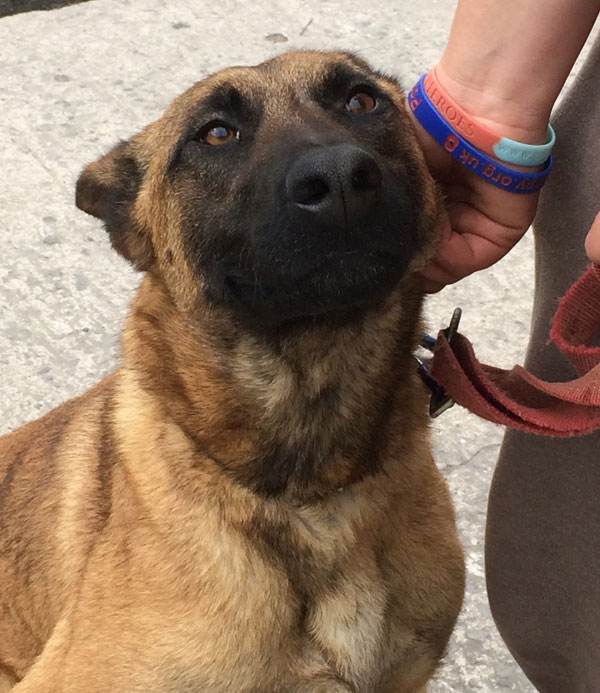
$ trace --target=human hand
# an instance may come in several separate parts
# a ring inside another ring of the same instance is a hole
[[[547,0],[541,13],[539,0],[458,0],[447,45],[435,70],[438,81],[446,93],[472,117],[500,135],[528,144],[540,144],[546,142],[548,121],[555,102],[598,15],[598,1],[580,0]],[[428,291],[435,291],[499,260],[518,242],[532,221],[537,204],[537,195],[512,193],[496,188],[462,167],[415,123],[429,167],[440,183],[446,197],[447,217],[437,255],[423,273]],[[594,230],[589,239],[589,252],[592,257],[600,257],[600,240]]]
[[[445,200],[446,214],[436,255],[421,274],[427,291],[434,292],[498,261],[517,243],[530,226],[536,211],[539,193],[525,194],[504,190],[491,184],[460,163],[431,137],[410,111],[425,158],[431,172],[441,186]],[[488,89],[485,83],[475,87],[464,77],[457,79],[452,69],[447,70],[443,60],[435,69],[437,79],[452,99],[464,105],[471,118],[493,132],[521,142],[538,144],[546,141],[549,113],[547,109],[528,111],[510,99],[504,99]],[[534,173],[544,167],[531,168],[510,166],[516,170]]]
[[[460,164],[433,139],[414,118],[417,134],[431,172],[441,185],[446,205],[446,214],[443,224],[442,235],[436,255],[421,274],[424,279],[426,292],[435,292],[477,271],[491,266],[509,252],[529,228],[535,214],[539,194],[518,194],[500,189],[490,184]],[[600,237],[597,248],[600,254]]]
[[[586,238],[585,245],[587,254],[590,260],[596,264],[600,264],[600,212],[596,217]]]

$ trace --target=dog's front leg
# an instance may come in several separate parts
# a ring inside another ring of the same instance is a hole
[[[419,685],[415,688],[413,684],[409,684],[404,680],[400,679],[389,683],[382,688],[382,693],[427,693],[428,689],[427,684],[423,685]]]
[[[428,689],[427,685],[417,688],[412,688],[408,690],[404,688],[392,688],[386,689],[386,693],[427,693]]]
[[[0,693],[9,693],[13,687],[15,685],[13,681],[9,679],[4,675],[0,673]]]
[[[8,689],[12,693],[62,693],[63,689],[61,672],[65,654],[68,650],[71,636],[71,628],[68,618],[63,618],[58,622],[40,654],[31,667],[25,674],[24,678],[13,687]],[[4,693],[4,689],[0,687],[0,693]]]
[[[298,682],[285,689],[285,693],[354,693],[354,688],[334,677],[325,676],[323,677],[316,677],[303,682]]]

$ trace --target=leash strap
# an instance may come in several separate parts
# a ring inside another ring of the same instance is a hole
[[[591,266],[569,290],[561,301],[553,323],[550,339],[570,360],[580,377],[570,382],[547,382],[536,377],[520,366],[516,366],[510,371],[479,363],[469,341],[458,332],[448,339],[448,332],[443,330],[439,333],[430,370],[431,377],[441,386],[452,399],[479,416],[493,422],[543,436],[566,437],[590,433],[600,428],[600,348],[589,345],[600,330],[600,266]]]

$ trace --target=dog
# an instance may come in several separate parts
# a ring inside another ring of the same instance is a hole
[[[417,273],[434,253],[440,232],[441,200],[417,142],[403,92],[396,82],[347,52],[292,51],[254,67],[229,68],[196,84],[172,103],[164,116],[84,169],[77,183],[76,206],[103,221],[114,248],[145,274],[125,322],[121,366],[89,391],[0,439],[0,691],[19,693],[343,693],[422,693],[442,658],[463,600],[464,564],[449,493],[430,452],[426,393],[414,366],[423,294]]]

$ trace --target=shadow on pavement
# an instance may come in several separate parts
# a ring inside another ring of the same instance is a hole
[[[0,0],[0,18],[19,13],[40,10],[50,10],[59,8],[64,6],[76,4],[89,0]]]

